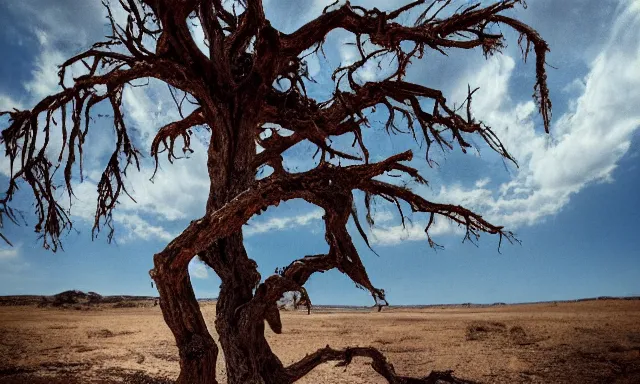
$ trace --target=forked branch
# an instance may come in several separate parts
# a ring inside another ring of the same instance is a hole
[[[372,360],[371,364],[372,368],[390,384],[442,384],[446,383],[457,384],[472,384],[475,382],[458,378],[454,376],[452,371],[432,371],[428,376],[420,378],[416,378],[398,375],[393,366],[380,351],[372,347],[355,347],[337,350],[327,346],[305,357],[299,361],[287,367],[287,371],[294,382],[308,374],[311,370],[324,363],[334,361],[338,362],[336,366],[341,367],[346,367],[352,363],[354,357],[364,357]]]

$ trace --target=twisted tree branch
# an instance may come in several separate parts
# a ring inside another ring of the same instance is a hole
[[[294,382],[307,375],[311,370],[324,363],[332,361],[338,361],[337,366],[342,367],[346,367],[352,363],[354,357],[366,357],[372,360],[371,367],[380,375],[386,379],[389,384],[442,384],[446,383],[459,384],[473,384],[473,381],[456,378],[451,371],[440,372],[438,371],[432,371],[428,376],[420,378],[415,378],[399,375],[395,371],[393,366],[380,351],[372,347],[355,347],[338,350],[326,347],[308,355],[299,361],[287,367],[287,371]]]

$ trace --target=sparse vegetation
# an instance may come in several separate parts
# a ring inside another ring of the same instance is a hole
[[[502,333],[506,331],[506,325],[500,322],[480,321],[476,321],[467,326],[466,335],[467,340],[480,340],[484,339],[489,336],[493,333]]]
[[[130,335],[134,333],[135,332],[129,331],[124,331],[112,332],[111,330],[107,329],[99,329],[101,330],[96,330],[88,331],[87,334],[88,338],[113,338],[111,337]]]
[[[96,331],[91,331],[87,332],[87,336],[90,338],[94,337],[103,338],[107,338],[117,336],[113,332],[107,329],[104,329]]]
[[[319,348],[329,343],[339,348],[346,347],[353,342],[379,347],[399,372],[418,376],[425,370],[443,370],[456,366],[458,374],[480,383],[527,384],[531,383],[590,384],[612,383],[633,384],[640,382],[640,301],[597,300],[589,302],[474,308],[393,309],[381,314],[343,309],[313,313],[309,317],[302,311],[282,312],[283,328],[302,331],[266,335],[285,362],[298,361],[310,347]],[[164,327],[160,308],[150,306],[136,311],[113,309],[111,304],[100,304],[103,308],[87,317],[85,312],[63,311],[52,308],[39,309],[34,306],[0,307],[0,384],[58,384],[173,383],[179,374],[179,357],[170,332]],[[300,384],[370,384],[378,379],[365,359],[355,359],[347,370],[337,370],[331,365],[321,367],[302,380]],[[201,303],[203,313],[212,318],[215,314],[215,303]],[[216,371],[221,382],[227,377],[224,366],[219,364]],[[470,329],[483,336],[476,340],[464,339]],[[344,335],[345,324],[357,325],[357,331]],[[575,329],[592,329],[588,334]]]

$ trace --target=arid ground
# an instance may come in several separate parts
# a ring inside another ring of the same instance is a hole
[[[450,307],[418,309],[394,308],[381,311],[316,309],[309,315],[302,311],[283,311],[283,332],[280,336],[269,332],[268,339],[284,363],[288,364],[321,347],[374,346],[384,351],[399,373],[417,376],[427,375],[431,370],[454,370],[457,376],[485,383],[640,383],[640,300],[596,300],[579,302],[479,307]],[[39,308],[35,306],[0,306],[0,383],[164,383],[176,378],[178,373],[177,351],[170,333],[163,321],[160,309],[151,302],[144,307],[120,308],[102,304],[86,309]],[[313,371],[302,383],[384,383],[372,370],[365,359],[358,359],[345,369],[326,364]],[[202,303],[203,311],[212,331],[215,308],[214,303]],[[224,364],[220,358],[218,371],[221,378],[225,375]]]

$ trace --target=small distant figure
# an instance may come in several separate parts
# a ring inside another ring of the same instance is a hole
[[[158,300],[156,300],[158,299],[154,300],[154,302],[153,306],[156,307],[158,304]]]
[[[155,287],[154,286],[153,281],[151,281],[151,288]]]

